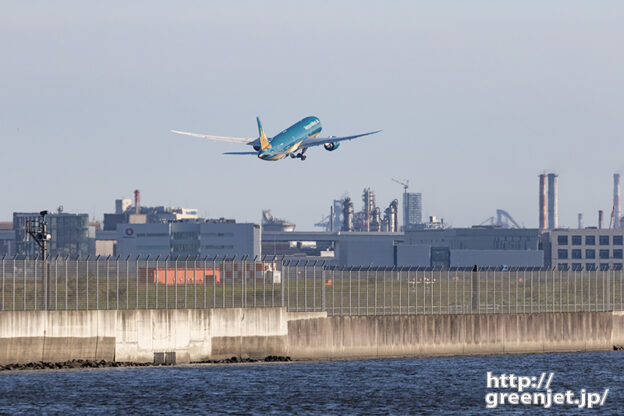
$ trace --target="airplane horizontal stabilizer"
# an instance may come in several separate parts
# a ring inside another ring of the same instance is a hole
[[[232,137],[216,136],[201,134],[181,131],[171,130],[171,132],[178,134],[187,135],[201,138],[205,138],[213,140],[229,142],[246,144],[251,142],[255,140],[250,138],[240,138]]]

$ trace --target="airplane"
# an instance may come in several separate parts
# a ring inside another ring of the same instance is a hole
[[[324,137],[317,137],[322,129],[320,119],[314,116],[304,118],[281,132],[272,138],[266,136],[259,117],[256,118],[259,132],[259,137],[255,139],[217,136],[193,133],[175,130],[170,131],[174,133],[221,141],[246,144],[253,147],[254,151],[242,152],[226,152],[225,155],[254,155],[263,160],[274,161],[282,159],[288,156],[292,158],[300,158],[303,162],[306,158],[305,152],[308,148],[323,145],[326,150],[333,151],[337,149],[342,141],[351,140],[361,137],[378,133],[380,130],[350,136],[338,137],[334,136]]]

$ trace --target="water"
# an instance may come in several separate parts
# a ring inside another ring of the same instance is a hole
[[[624,352],[608,353],[589,353],[464,357],[327,362],[160,367],[89,370],[0,373],[0,414],[142,414],[200,415],[205,414],[307,414],[311,415],[388,414],[433,414],[464,415],[488,413],[505,414],[624,414]],[[547,410],[533,406],[508,405],[490,412],[485,407],[486,371],[539,377],[542,372],[554,372],[551,388],[555,392],[566,389],[596,391],[610,390],[604,406],[592,409],[557,406]]]

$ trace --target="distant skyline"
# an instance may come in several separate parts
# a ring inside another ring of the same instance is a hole
[[[65,207],[66,212],[84,212],[101,221],[104,212],[114,212],[114,199],[132,198],[133,189],[141,189],[143,205],[170,205],[197,208],[202,216],[260,222],[262,209],[272,209],[273,215],[296,223],[298,229],[311,229],[328,212],[331,202],[347,192],[360,211],[362,189],[372,187],[379,207],[386,207],[395,197],[401,204],[403,189],[390,178],[410,181],[409,191],[423,193],[423,216],[435,215],[455,226],[477,225],[504,208],[524,227],[538,226],[538,174],[552,171],[559,175],[559,226],[576,227],[578,213],[583,213],[585,226],[597,225],[598,209],[604,210],[607,225],[612,205],[613,173],[624,173],[624,47],[624,4],[617,1],[592,2],[570,1],[502,3],[494,1],[398,2],[346,1],[299,4],[284,1],[254,2],[147,1],[131,2],[62,1],[53,3],[0,1],[0,138],[2,145],[0,153],[0,221],[11,221],[13,212]],[[306,161],[290,160],[274,163],[221,155],[239,146],[171,134],[169,129],[256,138],[255,116],[260,116],[269,137],[309,114],[320,117],[324,135],[345,135],[383,128],[379,135],[344,144],[334,152],[311,148]]]

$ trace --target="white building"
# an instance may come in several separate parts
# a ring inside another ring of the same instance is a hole
[[[242,223],[238,224],[231,220],[209,221],[186,221],[156,224],[117,224],[117,236],[116,255],[134,257],[138,256],[154,258],[158,256],[164,258],[168,256],[184,258],[188,257],[238,257],[247,256],[251,258],[261,255],[261,247],[260,226],[252,223]]]

